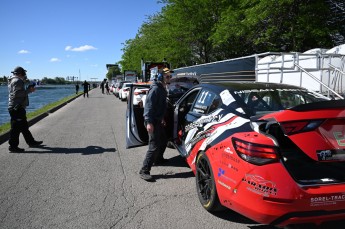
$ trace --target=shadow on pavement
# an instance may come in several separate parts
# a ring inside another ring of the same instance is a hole
[[[231,210],[224,207],[224,209],[220,211],[211,213],[212,214],[217,217],[225,220],[238,223],[249,224],[257,224],[256,222],[236,212]],[[268,227],[264,227],[261,229],[269,229],[273,228],[270,226],[266,226]]]
[[[42,146],[35,148],[31,148],[21,153],[25,154],[32,153],[43,154],[47,153],[56,154],[74,154],[78,153],[84,155],[88,155],[99,154],[107,152],[116,152],[116,148],[105,148],[98,146],[88,146],[84,148],[70,148],[54,147],[50,147],[42,145]],[[39,150],[36,149],[41,149]]]
[[[185,160],[185,159],[178,155],[178,156],[173,157],[169,159],[166,163],[162,164],[159,164],[159,166],[165,166],[180,167],[184,167],[189,168],[189,167],[186,161]]]
[[[159,179],[164,179],[181,178],[187,178],[194,177],[194,175],[192,171],[190,171],[188,172],[175,173],[169,174],[169,173],[167,174],[153,175],[154,179],[158,180]]]

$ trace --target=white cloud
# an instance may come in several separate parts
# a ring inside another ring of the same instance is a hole
[[[77,47],[67,46],[65,47],[65,51],[69,51],[82,52],[92,50],[96,50],[98,49],[90,45],[85,45],[83,46]]]
[[[18,54],[26,54],[31,53],[27,50],[22,50],[18,51]]]
[[[61,60],[57,58],[52,58],[51,57],[50,62],[61,62]]]

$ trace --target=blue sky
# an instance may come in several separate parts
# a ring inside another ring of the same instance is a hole
[[[74,76],[81,76],[81,80],[89,80],[93,78],[103,79],[107,73],[106,64],[112,64],[121,60],[123,44],[126,40],[134,38],[139,28],[148,17],[160,11],[163,5],[154,0],[53,0],[0,0],[0,76],[10,76],[14,67],[21,66],[25,68],[29,79],[35,79]]]

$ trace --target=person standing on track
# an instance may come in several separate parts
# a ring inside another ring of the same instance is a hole
[[[167,145],[167,140],[165,130],[166,123],[164,119],[165,114],[167,107],[167,92],[166,85],[170,83],[171,73],[173,72],[168,68],[164,68],[162,73],[158,76],[157,81],[154,81],[150,88],[146,99],[146,103],[144,109],[144,124],[149,135],[148,150],[141,169],[139,173],[141,178],[147,181],[154,181],[153,177],[150,174],[151,167],[155,164],[159,164],[164,163],[167,159],[162,158]]]
[[[83,98],[84,97],[85,99],[85,95],[86,93],[87,97],[89,97],[88,90],[89,92],[90,84],[85,80],[83,84],[82,83],[84,90]]]
[[[9,97],[8,110],[11,117],[11,126],[9,140],[9,152],[24,152],[25,150],[18,147],[19,143],[19,139],[20,133],[22,133],[27,144],[31,147],[35,147],[41,145],[44,141],[36,141],[31,134],[27,120],[26,113],[26,108],[29,104],[29,99],[28,94],[35,91],[34,85],[29,85],[27,88],[25,82],[27,78],[26,74],[26,70],[18,66],[12,71],[13,75],[9,80],[8,88],[9,92]]]

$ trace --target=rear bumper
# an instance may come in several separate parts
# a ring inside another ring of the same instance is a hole
[[[331,221],[344,220],[345,218],[345,209],[341,210],[331,211],[319,211],[297,212],[292,212],[284,215],[271,222],[272,225],[281,226],[285,226],[293,224],[299,224],[310,223],[312,222],[314,224],[319,225],[323,223]]]
[[[232,202],[232,206],[229,208],[259,223],[269,225],[273,225],[277,227],[284,227],[289,225],[300,224],[312,224],[319,225],[333,221],[338,221],[345,220],[345,209],[331,210],[315,210],[305,209],[305,212],[301,206],[297,206],[293,203],[267,204],[255,204],[256,207],[253,207],[253,204],[244,206],[243,205]],[[302,211],[293,211],[298,209],[302,210]]]
[[[225,206],[259,223],[281,227],[297,224],[312,224],[319,225],[333,221],[345,220],[345,205],[344,200],[339,198],[338,199],[334,198],[342,196],[336,192],[328,196],[328,198],[334,197],[333,201],[326,202],[327,199],[327,192],[325,188],[318,188],[318,192],[322,189],[323,194],[318,194],[310,195],[310,193],[303,193],[304,197],[303,199],[289,198],[263,197],[261,200],[255,193],[249,192],[237,196],[236,200],[230,201],[221,199],[221,203],[225,203]],[[300,196],[303,194],[298,195],[296,192],[294,196]],[[237,190],[239,194],[241,192]]]

